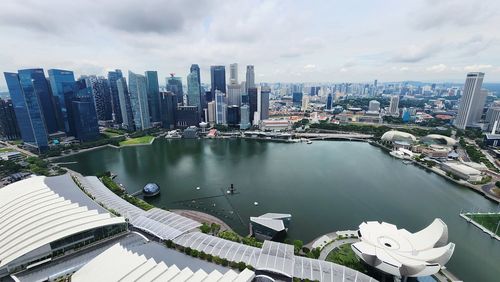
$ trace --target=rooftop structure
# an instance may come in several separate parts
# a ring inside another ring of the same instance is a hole
[[[0,189],[0,277],[6,276],[13,271],[19,271],[63,255],[77,248],[81,248],[100,240],[122,233],[128,229],[124,217],[115,217],[97,204],[77,187],[69,175],[48,178],[41,176],[32,177],[12,184]]]
[[[449,146],[453,146],[456,144],[456,140],[450,137],[442,135],[436,134],[430,134],[426,136],[425,136],[420,139],[421,142],[431,144],[436,144]]]
[[[416,142],[416,137],[413,135],[409,133],[403,132],[401,131],[391,130],[384,133],[381,138],[384,141],[390,142],[401,141],[412,143]]]
[[[375,221],[363,222],[359,227],[358,235],[362,242],[352,244],[352,249],[358,257],[368,264],[386,273],[400,277],[415,277],[432,275],[438,272],[449,260],[453,253],[455,245],[452,243],[447,243],[448,239],[448,230],[446,224],[440,219],[435,219],[427,228],[415,233],[411,233],[404,229],[399,229],[394,225],[384,222],[380,223]]]
[[[273,240],[278,239],[282,237],[284,238],[288,229],[291,218],[290,214],[267,213],[258,217],[250,217],[250,227],[252,235],[261,240]]]

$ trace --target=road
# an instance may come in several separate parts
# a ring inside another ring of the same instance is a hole
[[[33,153],[26,150],[20,148],[14,145],[12,145],[6,142],[0,141],[0,144],[4,145],[7,148],[9,148],[20,152],[28,156],[33,157],[37,157],[37,155]]]
[[[359,242],[359,239],[357,238],[349,238],[345,239],[342,239],[336,240],[331,243],[323,248],[321,251],[319,258],[319,260],[326,260],[326,258],[331,251],[340,246],[346,244],[350,244],[354,243]]]

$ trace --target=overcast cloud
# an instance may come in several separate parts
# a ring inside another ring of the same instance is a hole
[[[462,81],[468,71],[480,70],[486,72],[486,81],[500,81],[500,0],[472,1],[468,0],[372,1],[355,0],[351,1],[297,1],[153,0],[143,1],[121,0],[59,0],[3,0],[0,4],[0,68],[2,72],[34,67],[71,69],[78,75],[86,74],[104,75],[110,69],[118,68],[140,73],[146,70],[159,70],[162,85],[169,72],[185,78],[192,63],[198,63],[202,70],[202,82],[209,82],[209,65],[238,62],[240,66],[240,78],[244,78],[245,64],[254,64],[257,82],[345,82],[413,80],[436,81]],[[0,89],[6,89],[3,77],[0,81]]]

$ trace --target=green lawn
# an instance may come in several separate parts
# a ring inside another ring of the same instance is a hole
[[[145,144],[149,144],[154,138],[153,136],[147,135],[145,136],[140,137],[129,139],[128,139],[119,143],[121,145],[119,146],[130,145]]]
[[[360,262],[351,248],[351,244],[345,244],[331,251],[327,256],[326,261],[328,261],[342,265],[359,271],[365,273],[368,271]]]
[[[496,213],[498,214],[467,214],[467,216],[481,225],[492,232],[495,232],[496,229],[499,221],[500,221],[500,213]],[[500,236],[500,227],[496,234]]]
[[[105,137],[111,138],[116,137],[121,135],[113,132],[103,131],[105,132],[103,132],[100,134],[107,136]]]
[[[0,148],[0,153],[9,152],[15,151],[13,149],[9,148]]]

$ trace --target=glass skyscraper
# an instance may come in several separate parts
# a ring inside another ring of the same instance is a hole
[[[74,75],[72,71],[56,69],[49,69],[48,72],[50,84],[54,101],[55,111],[59,130],[69,133],[69,127],[66,106],[63,89],[65,83],[75,83]]]
[[[91,88],[93,101],[94,101],[96,111],[98,120],[104,121],[108,121],[112,120],[112,106],[110,90],[109,84],[107,79],[103,77],[98,77],[94,75],[86,77],[87,85]]]
[[[225,93],[222,92],[216,89],[215,96],[216,124],[220,124],[225,125],[227,124],[226,115],[227,117],[227,109],[226,98]]]
[[[143,130],[147,129],[151,127],[150,122],[150,117],[148,104],[147,85],[145,76],[138,74],[129,71],[128,75],[129,79],[129,87],[130,99],[136,130]]]
[[[120,77],[116,82],[117,87],[117,91],[119,95],[119,106],[121,110],[120,116],[122,117],[122,121],[121,126],[128,130],[135,130],[133,113],[131,105],[130,96],[127,85],[125,77]]]
[[[161,115],[163,128],[170,129],[174,129],[175,125],[175,119],[177,106],[177,102],[176,95],[173,93],[169,91],[165,92],[161,92],[161,110],[162,111]]]
[[[119,95],[117,87],[117,80],[123,77],[122,74],[121,70],[117,69],[113,71],[108,72],[108,81],[110,90],[111,100],[112,107],[113,119],[116,124],[121,124],[123,120],[122,119],[122,111],[120,107],[120,102]]]
[[[172,75],[172,76],[166,79],[166,87],[167,91],[169,91],[175,94],[177,98],[177,103],[179,104],[183,104],[183,98],[184,92],[183,94],[182,80],[180,77],[176,77]]]
[[[12,140],[16,140],[20,138],[20,134],[14,110],[14,106],[11,99],[5,100],[0,98],[0,139]]]
[[[225,66],[211,66],[211,88],[212,96],[215,97],[215,93],[217,89],[218,90],[223,93],[226,93],[226,83]]]
[[[147,91],[149,110],[151,117],[152,122],[161,122],[160,101],[159,84],[158,79],[158,75],[156,71],[146,71],[145,74],[147,85]]]
[[[188,100],[188,105],[190,106],[194,106],[198,107],[198,113],[202,112],[201,111],[201,100],[199,79],[198,75],[196,71],[193,71],[187,76],[188,92],[187,96]]]
[[[97,114],[94,102],[92,87],[87,79],[79,79],[71,85],[71,83],[65,83],[63,89],[70,131],[70,134],[76,137],[81,142],[96,141],[99,137],[99,130]]]
[[[22,139],[25,143],[34,147],[40,152],[42,152],[48,149],[48,135],[40,100],[38,93],[34,91],[33,83],[31,85],[31,80],[27,81],[25,73],[23,82],[27,87],[22,87],[20,76],[16,73],[9,73],[5,72],[4,74],[8,88],[13,104],[17,122],[19,127]]]

